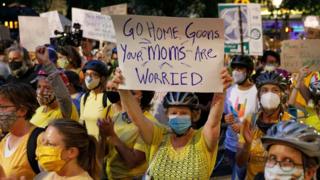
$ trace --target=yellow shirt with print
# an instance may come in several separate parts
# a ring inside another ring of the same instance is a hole
[[[265,135],[257,126],[258,125],[252,125],[254,126],[253,133],[253,140],[250,147],[249,158],[247,165],[246,179],[249,180],[253,180],[256,175],[257,174],[264,171],[266,156],[267,158],[267,152],[264,147],[261,141],[261,137]],[[281,119],[282,121],[286,121],[291,119],[291,115],[287,112],[284,112]],[[245,143],[245,140],[243,134],[243,130],[241,130],[240,136],[238,141],[240,146]],[[253,119],[254,118],[249,119],[251,122]],[[258,112],[257,117],[260,116]]]
[[[129,169],[124,161],[121,157],[116,149],[113,145],[109,144],[109,153],[106,158],[107,163],[106,164],[106,171],[109,179],[132,179],[135,177],[143,175],[146,170],[148,166],[146,162],[143,163],[133,169]],[[112,118],[114,122],[114,128],[115,132],[121,141],[129,147],[140,151],[145,152],[145,144],[138,131],[138,129],[133,122],[129,123],[125,120],[122,119],[122,113],[118,113],[114,115],[111,109],[109,114]],[[147,111],[144,112],[145,117],[152,121],[152,122],[157,123],[157,121],[152,115],[152,114]]]
[[[320,132],[320,119],[317,113],[314,108],[306,106],[305,109],[305,110],[307,113],[307,117],[303,118],[299,118],[299,119],[301,122],[314,128],[319,132]]]
[[[306,107],[308,102],[306,102],[306,101],[303,97],[299,91],[297,92],[296,103],[298,103],[300,105],[304,107],[305,105]],[[313,72],[311,73],[305,77],[303,81],[304,81],[304,85],[307,87],[309,87],[309,86],[312,76],[316,73],[318,72]]]
[[[0,141],[0,161],[4,171],[7,177],[11,177],[14,179],[18,179],[23,176],[24,176],[26,180],[33,179],[36,174],[33,171],[29,163],[27,156],[27,143],[32,131],[36,128],[33,126],[26,135],[23,136],[16,150],[10,155],[11,156],[5,157],[5,149],[6,143],[10,134],[10,133]],[[37,140],[37,144],[41,144],[41,138],[42,134],[40,134]]]
[[[106,107],[103,107],[103,93],[96,94],[94,91],[90,91],[90,92],[86,100],[85,106],[84,103],[84,97],[85,95],[82,96],[80,104],[80,119],[81,123],[85,123],[87,129],[89,134],[94,136],[97,140],[99,136],[99,129],[97,125],[97,122],[99,118],[105,118],[106,114]]]
[[[45,128],[52,120],[63,118],[62,112],[61,112],[60,108],[52,109],[49,110],[45,112],[45,106],[40,106],[36,111],[36,113],[35,113],[30,121],[33,124],[39,127]],[[72,110],[70,119],[78,121],[79,119],[79,117],[78,112],[75,105],[72,102]]]
[[[213,151],[209,151],[207,146],[201,129],[197,130],[194,130],[192,137],[188,143],[182,149],[176,150],[173,147],[171,143],[170,134],[167,129],[158,126],[154,126],[153,137],[152,144],[147,147],[146,155],[149,166],[148,175],[155,179],[209,179],[215,164],[217,154],[218,144]]]

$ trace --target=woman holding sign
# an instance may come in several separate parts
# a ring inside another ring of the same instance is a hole
[[[203,128],[199,130],[194,130],[191,126],[192,122],[198,119],[200,114],[199,107],[199,101],[197,97],[194,93],[188,93],[170,92],[165,96],[164,106],[169,119],[168,123],[171,130],[159,127],[147,119],[143,114],[138,104],[129,90],[119,90],[120,95],[124,105],[128,107],[127,112],[132,120],[138,128],[143,139],[147,145],[146,152],[146,156],[149,166],[146,176],[156,179],[209,179],[214,166],[217,154],[218,143],[220,131],[220,121],[223,110],[225,94],[216,94],[213,99],[208,119]],[[221,73],[222,82],[225,90],[230,84],[232,79],[225,68]],[[113,79],[114,86],[118,87],[118,85],[124,83],[124,78],[118,68]]]

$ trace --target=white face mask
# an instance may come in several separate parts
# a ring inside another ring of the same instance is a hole
[[[280,164],[278,164],[271,168],[270,168],[266,166],[264,176],[266,180],[292,180],[290,179],[299,180],[303,180],[304,178],[304,172],[303,168],[299,167],[295,167],[290,171],[286,172],[281,169],[279,165]]]
[[[260,102],[263,108],[268,110],[272,110],[278,108],[280,103],[280,98],[277,94],[270,92],[266,92],[268,93],[263,94],[260,99]]]
[[[244,82],[246,79],[246,75],[247,77],[246,73],[235,70],[232,72],[232,78],[233,76],[234,83],[239,84],[245,83]]]
[[[273,64],[266,64],[264,68],[265,71],[270,71],[268,72],[275,71],[277,67],[277,66]]]
[[[90,90],[94,89],[99,85],[100,81],[100,78],[95,79],[89,76],[87,76],[85,77],[85,81],[86,87]]]

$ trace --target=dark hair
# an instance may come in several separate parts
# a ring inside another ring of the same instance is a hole
[[[151,106],[151,101],[153,98],[155,94],[155,92],[153,91],[141,91],[142,93],[142,97],[140,103],[141,109],[145,111],[151,110],[150,109],[152,105]]]
[[[82,92],[83,90],[83,89],[80,82],[80,78],[78,74],[73,71],[67,71],[69,70],[65,71],[64,72],[64,73],[67,77],[70,84],[72,84],[72,85],[75,89],[78,92]]]
[[[36,110],[39,106],[38,102],[36,98],[36,93],[34,89],[28,84],[22,83],[9,83],[1,86],[0,87],[0,96],[2,96],[12,102],[16,107],[21,108],[27,108],[26,120],[30,120],[35,112]]]
[[[4,55],[5,54],[5,50],[13,44],[13,41],[11,40],[0,40],[0,55]]]
[[[29,68],[33,66],[33,64],[29,56],[29,52],[27,51],[28,50],[15,44],[11,46],[7,49],[6,50],[6,59],[8,62],[8,58],[10,57],[8,57],[10,52],[15,51],[16,51],[20,52],[23,60]]]
[[[68,45],[66,46],[64,46],[58,50],[58,52],[65,56],[69,59],[71,60],[69,61],[71,65],[75,68],[80,68],[82,63],[81,57],[77,50],[72,46]]]
[[[274,57],[279,65],[281,64],[280,57],[280,56],[277,52],[273,51],[265,51],[263,54],[262,58],[261,59],[261,63],[265,64],[267,60],[267,57],[270,56]]]
[[[70,119],[58,119],[50,122],[48,126],[52,126],[56,128],[62,134],[64,143],[67,148],[75,147],[79,150],[79,154],[77,158],[77,161],[80,166],[89,173],[90,176],[95,179],[99,179],[99,175],[101,167],[98,158],[97,140],[93,136],[88,134],[86,127],[82,125],[78,122]]]

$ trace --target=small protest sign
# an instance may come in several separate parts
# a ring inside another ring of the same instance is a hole
[[[320,47],[320,40],[318,39],[311,39],[309,40],[286,40],[282,42],[281,51],[281,65],[282,67],[290,72],[298,72],[300,68],[304,67],[305,66],[309,66],[311,70],[319,70],[320,68],[320,52],[317,47]]]
[[[122,3],[124,4],[119,4],[105,7],[101,8],[101,13],[105,15],[126,15],[127,13],[127,3]]]
[[[50,33],[50,37],[56,37],[56,35],[54,33],[55,30],[57,30],[61,32],[64,30],[64,26],[71,26],[71,21],[67,19],[67,18],[62,15],[57,12],[59,11],[52,11],[48,12],[42,13],[41,12],[40,17],[44,17],[48,18],[49,27]]]
[[[76,8],[72,8],[72,23],[79,23],[81,26],[82,31],[83,29],[83,37],[84,37],[96,40],[107,41],[112,42],[116,42],[114,29],[112,21],[110,16],[104,15],[103,15],[99,12],[92,11],[81,9]]]
[[[142,16],[133,16],[112,16],[116,32],[119,65],[126,79],[125,84],[121,88],[128,89],[143,90],[166,91],[208,92],[221,92],[223,88],[220,78],[220,72],[223,66],[224,48],[223,19],[205,18],[193,19],[189,18]]]
[[[49,29],[48,18],[31,16],[19,16],[18,18],[19,24],[20,44],[28,50],[34,52],[36,47],[40,45],[49,44],[50,42],[50,33]]]

